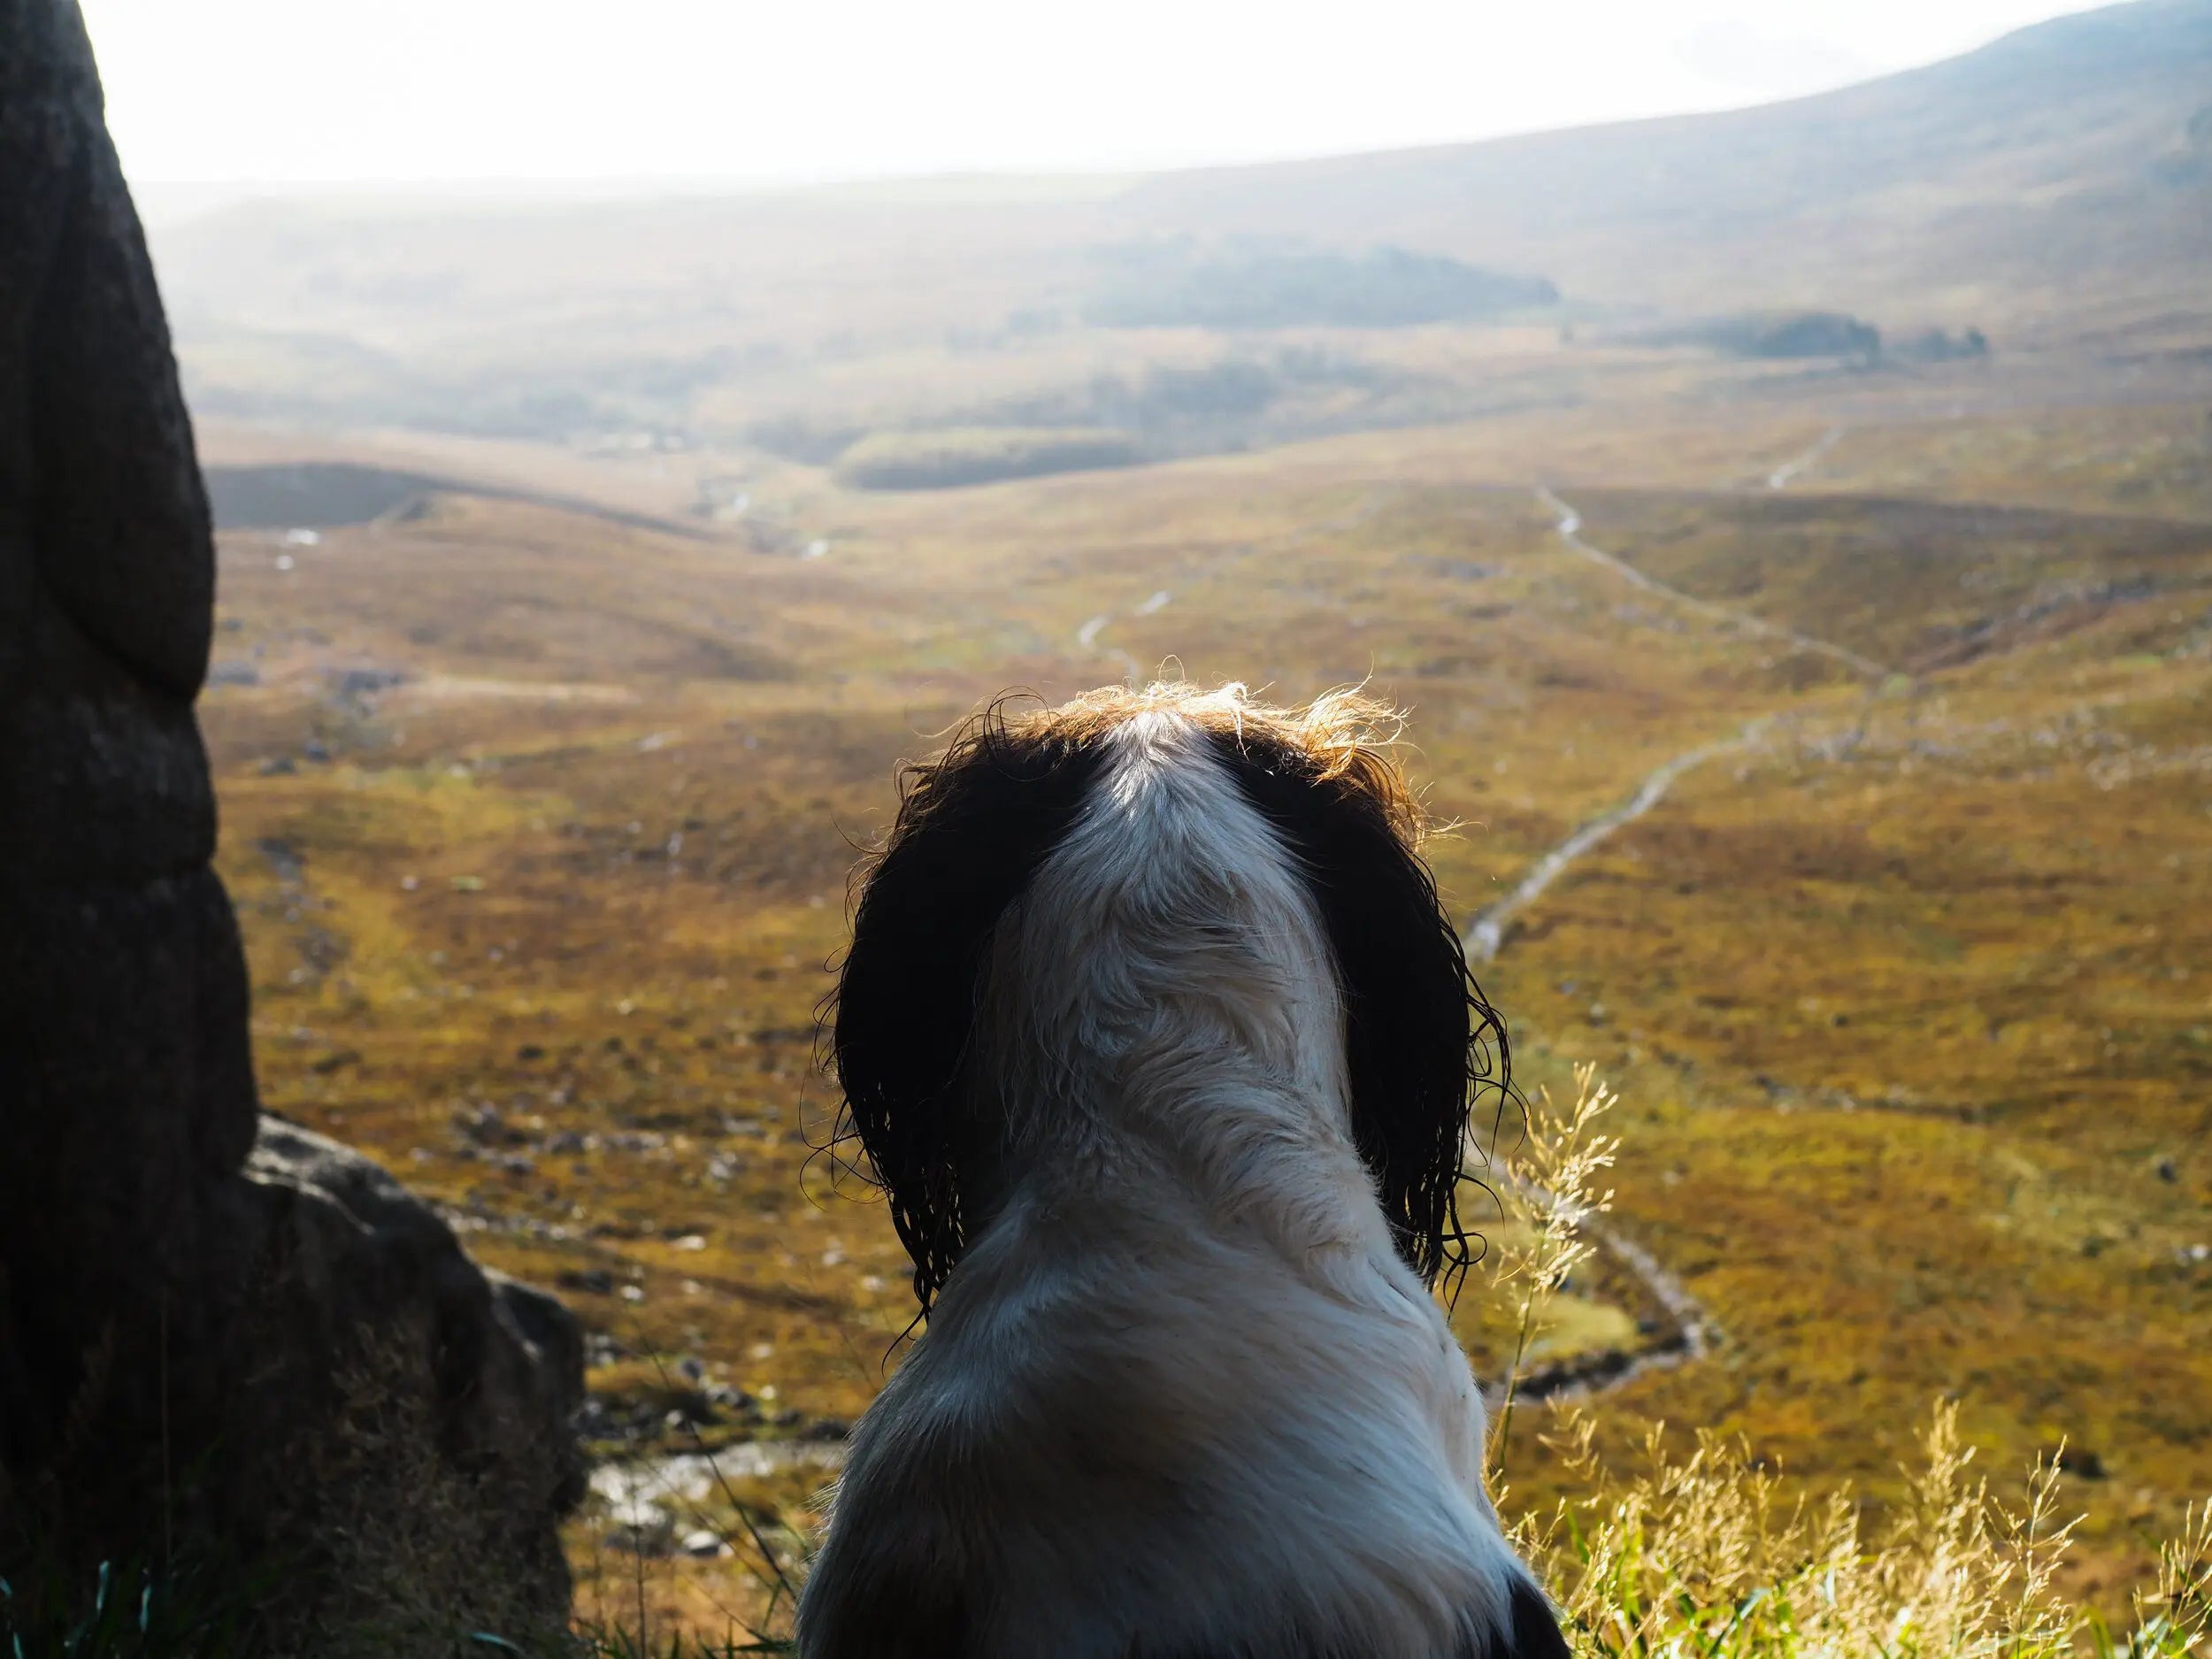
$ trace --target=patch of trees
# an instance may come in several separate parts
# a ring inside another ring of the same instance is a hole
[[[1939,328],[1932,328],[1901,340],[1891,348],[1892,355],[1902,360],[1926,363],[1978,359],[1988,357],[1990,348],[1985,335],[1977,327],[1970,326],[1955,334]]]
[[[1142,458],[1138,444],[1126,434],[1107,430],[969,427],[934,431],[874,433],[849,446],[838,459],[835,474],[841,482],[857,488],[887,490],[933,489],[1133,465]]]
[[[348,463],[300,463],[208,467],[203,472],[213,521],[218,529],[349,526],[369,522],[428,493],[453,488],[450,481],[427,475]]]
[[[1772,359],[1836,358],[1870,363],[1879,360],[1882,346],[1880,330],[1873,325],[1843,312],[1809,311],[1747,315],[1720,319],[1706,326],[1705,342],[1719,349],[1748,357]]]
[[[818,424],[796,415],[780,417],[754,423],[745,430],[746,440],[755,447],[782,458],[810,465],[830,465],[864,434],[864,427],[836,423]]]
[[[1090,321],[1108,326],[1183,326],[1233,329],[1317,326],[1384,327],[1484,318],[1558,301],[1558,288],[1547,278],[1499,273],[1445,257],[1385,245],[1356,256],[1340,252],[1245,249],[1195,256],[1186,244],[1120,250],[1110,257],[1110,269],[1087,310]]]
[[[1876,325],[1845,312],[1809,310],[1739,313],[1665,329],[1643,336],[1649,344],[1701,346],[1734,356],[1774,360],[1835,360],[1870,366],[1885,359],[1927,364],[1987,357],[1991,346],[1982,330],[1970,326],[1955,334],[1939,327],[1928,328],[1887,343]]]
[[[1374,365],[1319,346],[1294,346],[1263,356],[1237,354],[1194,366],[1153,365],[1139,374],[1099,373],[1082,383],[996,401],[976,413],[970,424],[1021,426],[1106,426],[1171,442],[1198,432],[1219,435],[1225,430],[1241,431],[1286,399],[1305,390],[1346,388],[1371,392],[1397,383],[1404,377]]]
[[[2153,176],[2163,184],[2173,187],[2186,187],[2212,180],[2212,103],[2193,111],[2173,146],[2152,164]]]

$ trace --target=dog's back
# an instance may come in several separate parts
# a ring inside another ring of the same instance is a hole
[[[802,1605],[800,1647],[809,1659],[1390,1659],[1564,1652],[1550,1617],[1480,1490],[1482,1410],[1469,1370],[1408,1251],[1409,1210],[1434,1206],[1434,1171],[1411,1173],[1409,1124],[1367,1115],[1436,1111],[1437,1078],[1414,1060],[1380,1058],[1359,968],[1382,949],[1429,956],[1447,994],[1409,988],[1429,1011],[1455,1003],[1450,1179],[1456,1172],[1469,1022],[1463,962],[1439,948],[1434,897],[1389,802],[1327,777],[1326,757],[1269,743],[1241,694],[1155,694],[1121,717],[1083,724],[1041,770],[1019,749],[964,758],[974,801],[941,766],[928,812],[902,825],[856,918],[837,1030],[840,1069],[864,1141],[890,1188],[895,1216],[923,1264],[956,1262],[926,1333],[856,1433],[826,1543]],[[966,976],[967,1018],[941,1078],[885,1079],[887,1033],[873,1003],[902,976]],[[947,920],[947,889],[979,895],[981,925]],[[956,841],[972,842],[994,865],[964,874]],[[1390,1064],[1413,1065],[1391,1102]]]

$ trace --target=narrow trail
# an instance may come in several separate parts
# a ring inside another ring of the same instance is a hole
[[[1546,486],[1537,488],[1537,499],[1556,517],[1556,534],[1575,553],[1647,592],[1724,625],[1783,642],[1796,649],[1826,657],[1877,682],[1890,677],[1893,671],[1888,666],[1847,648],[1803,634],[1744,611],[1701,599],[1661,581],[1582,538],[1580,514]]]
[[[1718,1329],[1687,1288],[1646,1249],[1593,1217],[1584,1217],[1579,1227],[1599,1248],[1617,1260],[1664,1314],[1671,1328],[1660,1340],[1640,1350],[1611,1348],[1536,1368],[1519,1379],[1514,1396],[1526,1402],[1557,1402],[1610,1391],[1645,1374],[1702,1358],[1717,1346]],[[1583,824],[1537,862],[1509,894],[1474,914],[1462,938],[1470,955],[1485,963],[1497,957],[1511,923],[1580,857],[1659,805],[1679,779],[1713,759],[1760,746],[1786,714],[1777,711],[1752,718],[1735,735],[1703,744],[1671,757],[1646,774],[1628,799]],[[1548,488],[1539,487],[1537,497],[1556,517],[1556,534],[1570,549],[1647,592],[1717,622],[1841,662],[1875,684],[1889,679],[1893,671],[1863,654],[1694,596],[1658,580],[1582,538],[1580,513]],[[1768,476],[1768,488],[1780,490],[1840,439],[1841,427],[1831,427],[1816,443]],[[1535,1208],[1559,1202],[1543,1187],[1494,1166],[1491,1177]]]
[[[1808,449],[1782,465],[1768,475],[1766,485],[1770,490],[1778,491],[1786,488],[1798,476],[1823,457],[1844,435],[1844,428],[1839,425],[1831,426]]]
[[[1587,821],[1539,860],[1507,895],[1478,911],[1469,922],[1462,939],[1470,954],[1485,962],[1497,957],[1510,922],[1546,891],[1574,863],[1616,832],[1654,809],[1684,775],[1719,757],[1757,746],[1781,715],[1770,713],[1747,722],[1736,735],[1704,744],[1670,758],[1647,774],[1628,800]],[[1583,538],[1579,513],[1548,487],[1538,487],[1537,499],[1556,517],[1555,533],[1570,549],[1643,590],[1723,624],[1839,661],[1877,685],[1894,672],[1886,665],[1846,648],[1692,595],[1656,580]],[[1841,430],[1839,426],[1793,465],[1805,464]]]
[[[1511,921],[1545,892],[1575,862],[1621,828],[1651,811],[1683,776],[1717,757],[1757,746],[1780,716],[1770,713],[1747,722],[1736,735],[1701,745],[1670,758],[1647,774],[1628,800],[1587,821],[1541,857],[1508,895],[1474,914],[1462,937],[1465,948],[1481,962],[1496,958]],[[1892,669],[1847,648],[1809,636],[1741,611],[1698,598],[1656,580],[1582,538],[1579,512],[1547,487],[1539,487],[1536,496],[1556,518],[1556,534],[1570,549],[1645,591],[1721,623],[1839,661],[1876,684],[1891,678]]]
[[[1640,1349],[1606,1348],[1525,1370],[1514,1387],[1514,1399],[1522,1403],[1557,1403],[1616,1389],[1640,1377],[1703,1357],[1718,1344],[1719,1331],[1701,1303],[1650,1253],[1594,1216],[1584,1215],[1577,1223],[1579,1231],[1618,1261],[1663,1312],[1670,1327],[1661,1339]],[[1547,1187],[1494,1164],[1484,1178],[1516,1194],[1532,1210],[1555,1206],[1559,1202]],[[1494,1410],[1502,1402],[1505,1386],[1502,1380],[1485,1388],[1486,1404]]]
[[[1078,630],[1075,636],[1078,648],[1086,652],[1099,652],[1120,666],[1126,682],[1133,687],[1141,684],[1144,671],[1132,654],[1115,645],[1099,646],[1099,637],[1116,618],[1112,611],[1090,617]],[[1125,614],[1134,618],[1156,614],[1172,601],[1171,592],[1160,588]]]
[[[1403,492],[1398,489],[1369,488],[1348,509],[1327,518],[1297,525],[1279,541],[1266,541],[1245,545],[1238,551],[1248,556],[1263,549],[1275,556],[1307,546],[1319,537],[1348,530],[1369,520]],[[1132,687],[1141,685],[1145,672],[1131,653],[1110,643],[1101,644],[1101,637],[1118,618],[1142,618],[1155,615],[1173,602],[1172,591],[1162,588],[1125,611],[1103,611],[1087,619],[1075,633],[1075,642],[1081,651],[1103,657],[1116,664]]]
[[[1769,714],[1748,722],[1734,737],[1710,743],[1670,758],[1647,775],[1629,800],[1586,822],[1536,863],[1526,876],[1505,896],[1475,913],[1463,936],[1463,947],[1483,962],[1494,959],[1502,945],[1505,931],[1516,916],[1536,900],[1571,864],[1622,827],[1640,818],[1657,805],[1682,776],[1709,760],[1756,745],[1777,718]]]
[[[1671,1326],[1663,1338],[1640,1350],[1606,1349],[1530,1370],[1521,1379],[1515,1392],[1520,1402],[1558,1403],[1611,1391],[1653,1371],[1666,1370],[1702,1358],[1717,1345],[1719,1333],[1701,1306],[1676,1278],[1640,1246],[1603,1224],[1586,1220],[1582,1228],[1601,1248],[1615,1256],[1660,1306]]]

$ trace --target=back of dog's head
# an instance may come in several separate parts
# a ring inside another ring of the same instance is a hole
[[[908,770],[900,812],[884,848],[867,869],[838,993],[832,1051],[852,1133],[862,1144],[915,1266],[915,1290],[926,1308],[963,1255],[976,1219],[977,1171],[994,1165],[999,1125],[974,1108],[988,1093],[964,1087],[995,929],[1075,825],[1106,772],[1113,733],[1134,718],[1166,714],[1202,736],[1192,757],[1223,768],[1271,828],[1305,880],[1325,928],[1343,1007],[1352,1131],[1402,1256],[1427,1280],[1465,1262],[1468,1248],[1455,1210],[1471,1091],[1509,1089],[1504,1025],[1481,997],[1417,848],[1423,817],[1391,748],[1397,723],[1387,710],[1355,694],[1334,694],[1297,711],[1263,707],[1234,685],[1209,694],[1185,685],[1098,692],[1056,708],[1011,712],[1003,702],[968,724],[937,758]]]
[[[1259,705],[1239,687],[1152,686],[1017,713],[997,705],[907,776],[896,823],[864,875],[831,1045],[852,1133],[884,1188],[932,1328],[855,1433],[834,1521],[800,1609],[801,1645],[818,1659],[1161,1653],[1393,1659],[1564,1659],[1544,1597],[1508,1547],[1480,1484],[1483,1408],[1441,1311],[1419,1293],[1469,1255],[1455,1210],[1472,1093],[1509,1091],[1503,1025],[1481,997],[1418,849],[1424,818],[1393,752],[1395,717],[1353,693],[1290,711]]]

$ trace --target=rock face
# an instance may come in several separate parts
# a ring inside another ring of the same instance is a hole
[[[264,1647],[442,1616],[549,1624],[565,1614],[567,1585],[554,1528],[581,1487],[568,1421],[580,1398],[580,1333],[557,1302],[478,1271],[436,1216],[354,1154],[258,1113],[248,1041],[247,978],[232,909],[211,867],[216,812],[193,705],[208,663],[214,567],[208,511],[151,268],[104,124],[93,60],[74,0],[0,0],[0,1577],[70,1586],[107,1563],[219,1563],[257,1574],[253,1624]],[[475,1600],[434,1579],[440,1561],[487,1586]]]

